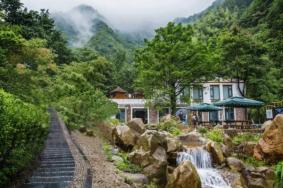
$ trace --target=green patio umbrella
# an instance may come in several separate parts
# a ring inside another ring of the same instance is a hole
[[[213,111],[217,111],[221,110],[221,108],[216,106],[212,104],[205,103],[201,103],[201,104],[191,106],[186,109],[188,109],[192,111],[208,112]]]
[[[225,99],[225,100],[214,103],[215,106],[230,107],[240,107],[247,108],[260,107],[264,105],[264,103],[260,101],[255,100],[242,97],[230,97],[232,98]]]

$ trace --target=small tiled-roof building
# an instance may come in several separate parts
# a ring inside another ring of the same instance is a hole
[[[127,99],[128,97],[127,92],[125,90],[118,86],[118,87],[110,92],[110,95],[112,99]]]

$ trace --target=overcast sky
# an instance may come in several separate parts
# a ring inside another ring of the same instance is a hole
[[[85,4],[93,6],[97,10],[113,25],[118,29],[123,30],[138,30],[143,29],[149,25],[153,27],[157,27],[162,26],[178,17],[187,17],[195,13],[197,13],[207,8],[215,0],[21,0],[28,8],[38,10],[43,8],[48,9],[52,12],[57,11],[61,11],[63,12],[68,11],[74,7],[81,4]]]

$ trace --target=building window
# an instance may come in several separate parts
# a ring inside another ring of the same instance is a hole
[[[193,98],[194,102],[202,102],[203,100],[203,88],[201,87],[193,87]]]
[[[226,108],[225,111],[225,117],[226,121],[234,121],[235,120],[234,115],[234,108]]]
[[[148,122],[148,109],[144,108],[133,108],[132,114],[132,118],[141,118],[143,120],[144,124],[147,124]]]
[[[233,92],[232,85],[224,85],[223,88],[223,98],[226,99],[232,97],[233,97]]]
[[[126,110],[124,108],[120,108],[122,109],[119,109],[119,113],[116,115],[116,119],[118,119],[121,123],[125,123],[126,121]]]
[[[214,102],[221,100],[220,99],[220,90],[219,85],[211,85],[210,87],[210,91],[211,101]]]
[[[219,120],[218,115],[218,111],[211,111],[213,112],[209,112],[209,121],[212,122],[218,122]]]

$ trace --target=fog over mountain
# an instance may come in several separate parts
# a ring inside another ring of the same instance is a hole
[[[157,28],[164,25],[168,22],[173,20],[178,17],[187,17],[203,10],[210,6],[214,0],[21,0],[27,7],[32,9],[39,10],[43,8],[48,9],[52,12],[69,12],[72,8],[81,4],[86,4],[91,6],[95,9],[108,20],[108,24],[117,29],[124,32],[137,32],[146,30],[147,31],[152,31]],[[77,15],[75,13],[72,19],[80,19],[78,18],[73,18]],[[82,22],[86,22],[83,19]]]

